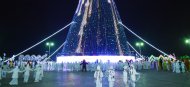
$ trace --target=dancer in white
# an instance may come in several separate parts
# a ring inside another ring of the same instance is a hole
[[[136,72],[135,67],[134,69],[134,65],[131,65],[130,76],[132,87],[135,87],[135,82],[140,78],[140,74]],[[136,75],[139,75],[139,78],[137,79]]]
[[[31,69],[29,64],[27,64],[26,68],[25,66],[24,75],[24,81],[22,82],[27,83],[30,75],[30,71],[32,71],[32,69]]]
[[[124,68],[123,75],[123,79],[125,86],[126,87],[128,87],[128,83],[127,85],[128,79],[128,66],[125,65]]]
[[[14,73],[12,75],[12,79],[10,83],[8,84],[13,85],[18,85],[18,77],[19,77],[18,73],[21,72],[23,72],[19,70],[18,66],[17,66],[12,70],[7,72],[10,73]]]
[[[115,76],[115,72],[113,68],[113,66],[111,66],[108,71],[108,75],[109,87],[113,87],[114,86]]]
[[[185,65],[183,61],[181,63],[182,72],[185,73]]]
[[[97,69],[94,74],[95,82],[96,83],[96,87],[102,87],[102,82],[103,72],[101,70],[100,66],[98,64]]]
[[[35,81],[33,82],[39,82],[39,81],[41,77],[41,66],[38,64],[37,63],[35,70],[36,71],[35,76]]]
[[[44,61],[43,61],[40,67],[41,68],[40,71],[40,79],[41,81],[43,76],[44,78],[44,71],[43,70],[44,66],[43,65]]]
[[[138,70],[142,70],[142,63],[143,62],[139,61],[137,63]]]
[[[174,73],[176,70],[176,61],[173,61],[172,64],[172,68]]]
[[[180,73],[180,69],[179,60],[175,63],[175,67],[176,71],[175,69],[176,73]]]

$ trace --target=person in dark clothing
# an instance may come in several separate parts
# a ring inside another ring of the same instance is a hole
[[[86,66],[88,64],[84,59],[80,65],[82,65],[82,72],[86,71],[85,72],[87,71]]]
[[[163,60],[164,59],[160,58],[160,67],[162,71],[163,69],[163,64],[162,66]]]

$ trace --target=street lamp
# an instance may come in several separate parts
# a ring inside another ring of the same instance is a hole
[[[137,41],[136,46],[139,47],[140,54],[141,56],[141,47],[145,46],[144,45],[144,43],[142,42],[138,42]]]
[[[51,47],[55,45],[54,44],[53,42],[47,42],[46,45],[47,46],[49,47],[49,52],[48,50],[49,53],[49,57],[51,52],[50,53],[51,49]]]
[[[188,44],[190,44],[190,39],[185,39],[185,43]]]

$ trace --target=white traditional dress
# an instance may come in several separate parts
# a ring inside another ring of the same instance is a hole
[[[175,67],[176,71],[175,69],[176,73],[180,73],[180,69],[179,60],[175,63]]]
[[[127,87],[128,83],[127,85],[128,79],[128,66],[124,66],[123,77],[123,81],[125,85],[125,87]]]
[[[108,71],[108,75],[109,87],[113,87],[114,86],[115,76],[115,72],[113,68],[113,66],[111,66]]]
[[[183,61],[181,64],[182,71],[184,74],[185,70],[185,65]]]
[[[140,78],[140,74],[136,72],[136,71],[133,65],[131,67],[130,73],[130,77],[131,81],[130,81],[132,85],[132,87],[135,87],[135,82],[138,81],[139,78]],[[136,76],[137,75],[139,75],[139,77],[138,79]]]
[[[25,66],[24,75],[24,81],[22,82],[27,83],[30,75],[30,71],[32,71],[32,70],[29,65],[28,63],[26,67]]]
[[[176,62],[172,62],[172,71],[175,72],[176,70]]]
[[[40,65],[36,65],[35,72],[36,70],[35,77],[35,81],[33,82],[39,82],[39,81],[41,77],[41,66]]]
[[[13,70],[7,72],[10,73],[14,73],[12,75],[12,79],[10,83],[8,84],[13,85],[18,85],[18,75],[19,77],[18,73],[21,72],[18,67],[17,65]]]
[[[102,87],[102,81],[103,73],[100,68],[100,66],[97,66],[97,70],[95,71],[94,75],[96,86],[97,87]]]

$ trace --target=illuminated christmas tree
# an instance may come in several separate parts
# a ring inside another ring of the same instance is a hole
[[[124,29],[121,25],[117,24],[122,21],[121,20],[115,4],[114,0],[79,0],[79,3],[75,14],[73,19],[76,23],[71,25],[69,32],[67,36],[65,46],[63,47],[62,54],[65,55],[114,55],[128,55],[129,53],[129,48],[127,43],[127,39],[125,34]]]

